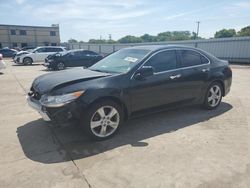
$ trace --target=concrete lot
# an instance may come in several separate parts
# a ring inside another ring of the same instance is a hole
[[[103,188],[136,187],[174,187],[178,188],[197,187],[226,187],[250,187],[250,67],[233,65],[233,83],[230,94],[224,98],[220,107],[213,111],[205,111],[198,107],[188,107],[132,120],[125,124],[118,135],[112,139],[102,142],[92,142],[84,137],[80,128],[74,125],[58,128],[52,127],[41,119],[38,113],[26,105],[25,96],[34,78],[39,75],[47,73],[43,66],[13,66],[11,60],[6,60],[8,67],[0,77],[0,187],[6,188],[13,187],[25,188],[56,187],[60,188],[81,187]]]

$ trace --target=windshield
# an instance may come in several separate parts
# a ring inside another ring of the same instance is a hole
[[[31,49],[31,53],[33,53],[38,49],[40,48],[38,47],[36,48],[32,50]]]
[[[137,49],[122,49],[112,54],[101,60],[89,68],[91,70],[99,71],[103,72],[120,73],[125,73],[127,72],[139,62],[150,52],[149,50]]]

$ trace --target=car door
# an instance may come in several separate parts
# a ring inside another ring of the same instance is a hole
[[[199,52],[195,50],[185,49],[177,51],[180,58],[181,64],[181,73],[182,77],[180,79],[183,89],[183,97],[186,97],[184,98],[190,100],[195,100],[200,98],[201,97],[203,92],[202,92],[206,85],[210,70],[210,63],[209,59]]]
[[[97,53],[96,55],[96,53],[91,51],[85,50],[86,51],[82,51],[81,64],[81,66],[89,67],[90,66],[97,62],[99,60],[98,57],[99,57]]]
[[[40,48],[38,48],[34,53],[33,55],[32,53],[32,58],[34,62],[40,61],[44,61],[47,56],[46,55],[46,49],[42,47]]]
[[[179,80],[181,76],[181,70],[178,69],[179,65],[176,54],[176,50],[164,50],[153,55],[143,66],[152,66],[154,70],[154,74],[142,80],[138,80],[132,77],[131,82],[131,88],[130,93],[131,99],[131,105],[132,111],[138,111],[144,109],[163,105],[177,102],[182,100],[182,89]]]
[[[3,56],[4,57],[11,57],[11,53],[12,53],[10,49],[3,49],[2,48],[1,53]]]
[[[49,47],[44,48],[47,49],[45,51],[47,52],[43,54],[45,55],[43,57],[44,59],[50,55],[54,54],[58,52],[58,49],[57,48]]]
[[[72,51],[70,52],[66,55],[65,62],[68,67],[77,67],[82,65],[80,65],[81,55],[81,51]]]

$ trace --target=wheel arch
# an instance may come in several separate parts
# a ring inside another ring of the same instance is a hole
[[[89,105],[90,106],[97,103],[101,101],[108,100],[110,100],[118,104],[122,109],[124,113],[124,119],[127,120],[129,116],[129,112],[127,107],[125,103],[120,99],[118,97],[112,96],[104,96],[99,98],[98,98],[91,102]]]
[[[32,58],[32,57],[27,56],[23,58],[22,62],[24,63],[25,58],[26,59],[30,59],[32,63],[33,62],[34,62]]]
[[[222,96],[225,96],[225,85],[223,80],[221,79],[215,79],[210,82],[208,87],[214,83],[216,82],[220,84],[221,84],[222,88]]]

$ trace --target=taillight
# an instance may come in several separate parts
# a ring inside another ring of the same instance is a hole
[[[2,54],[0,54],[0,60],[4,59],[3,58]]]

